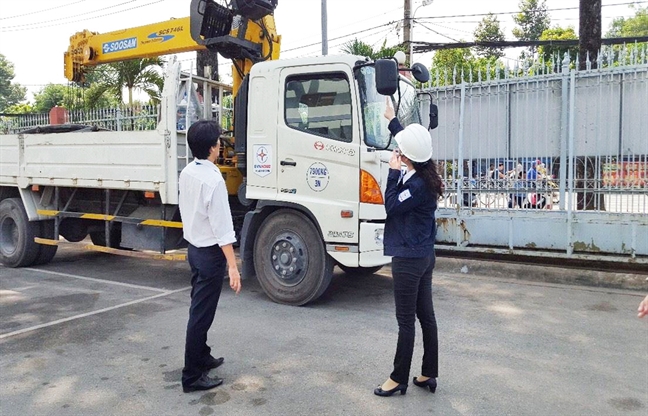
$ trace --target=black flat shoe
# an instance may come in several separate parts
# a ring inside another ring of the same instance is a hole
[[[195,391],[208,390],[217,387],[223,383],[223,379],[215,377],[213,379],[205,374],[203,374],[198,380],[189,385],[183,387],[183,392],[187,393]]]
[[[396,387],[390,390],[383,390],[381,386],[380,386],[374,390],[374,394],[379,396],[386,397],[392,396],[395,392],[400,391],[401,395],[405,395],[407,390],[407,384],[398,384]]]
[[[429,387],[429,389],[431,393],[435,393],[437,385],[437,382],[435,378],[431,378],[425,381],[421,382],[418,381],[416,377],[414,377],[412,381],[416,386],[424,388]]]
[[[224,357],[216,358],[210,356],[206,364],[201,367],[202,371],[204,372],[217,368],[221,365],[222,365],[224,361]]]

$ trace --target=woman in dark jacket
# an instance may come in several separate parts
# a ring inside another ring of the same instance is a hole
[[[438,348],[437,329],[432,300],[432,274],[435,262],[434,247],[436,230],[435,213],[438,198],[442,192],[442,183],[433,160],[431,140],[427,129],[417,124],[410,125],[403,129],[388,108],[387,116],[390,120],[390,129],[401,130],[395,137],[398,147],[392,154],[385,194],[385,205],[387,216],[385,227],[384,254],[392,257],[392,269],[396,315],[399,331],[393,371],[390,376],[374,393],[380,396],[390,396],[397,392],[406,394],[414,346],[416,316],[421,324],[424,350],[421,374],[413,379],[414,384],[435,392],[438,373]],[[400,172],[403,164],[407,167],[407,173]]]

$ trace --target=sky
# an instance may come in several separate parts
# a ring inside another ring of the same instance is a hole
[[[63,73],[63,53],[67,50],[70,36],[85,29],[101,33],[189,16],[190,0],[34,0],[26,1],[0,0],[0,51],[14,66],[15,76],[14,81],[28,88],[29,97],[49,83],[66,83]],[[415,20],[413,40],[435,42],[472,41],[473,32],[483,16],[475,16],[491,12],[497,14],[507,40],[515,40],[511,32],[515,25],[512,18],[514,12],[519,10],[519,0],[433,0],[431,4],[422,7],[423,0],[412,0]],[[385,40],[388,46],[402,42],[402,30],[397,22],[404,17],[403,0],[327,0],[329,54],[338,54],[342,45],[357,38],[379,49]],[[322,0],[279,0],[275,15],[277,31],[282,37],[281,58],[291,58],[321,55],[321,12]],[[578,31],[578,0],[545,0],[553,25],[572,26]],[[613,19],[617,17],[630,17],[635,14],[628,0],[602,0],[603,34],[607,32]],[[229,61],[221,59],[218,69],[226,82],[231,71]],[[414,61],[430,66],[433,53],[415,54]],[[190,69],[195,53],[186,53],[178,56],[185,68]],[[509,51],[506,60],[512,67],[518,52]],[[648,1],[635,1],[639,6],[646,7]]]

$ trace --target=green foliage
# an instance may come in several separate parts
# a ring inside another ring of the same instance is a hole
[[[538,52],[545,62],[550,62],[553,57],[556,61],[561,62],[565,53],[569,53],[570,60],[575,60],[579,53],[579,46],[565,47],[553,46],[549,45],[539,46]],[[579,39],[573,27],[562,28],[562,27],[557,26],[553,28],[545,30],[540,37],[540,40],[572,40]]]
[[[636,12],[634,17],[626,18],[621,17],[614,19],[606,36],[607,38],[619,37],[648,36],[648,6],[643,8],[640,7],[636,7]]]
[[[406,48],[402,45],[390,46],[391,47],[386,46],[386,39],[379,50],[374,50],[372,46],[366,43],[361,41],[356,38],[352,41],[350,41],[343,45],[341,49],[344,53],[366,57],[374,60],[382,58],[392,58],[397,51],[406,52]]]
[[[366,57],[373,59],[375,53],[371,45],[361,41],[357,39],[357,38],[344,44],[341,48],[342,52],[353,55],[361,56]]]
[[[96,89],[93,93],[93,101],[89,104],[93,107],[97,106],[96,101],[107,94],[112,97],[116,97],[119,102],[123,102],[123,89],[126,88],[128,92],[128,104],[133,106],[133,89],[139,89],[150,95],[152,103],[159,103],[164,81],[163,77],[160,73],[160,69],[165,62],[160,58],[146,58],[144,59],[135,59],[107,64],[96,68],[93,76],[89,80],[93,86],[92,80],[96,80]]]
[[[0,54],[0,111],[5,111],[7,107],[14,105],[25,99],[26,88],[23,87],[18,84],[11,83],[15,76],[13,63],[9,62],[4,55]]]
[[[500,23],[496,15],[490,13],[481,20],[474,32],[474,37],[476,42],[496,42],[505,40],[505,36],[501,28]],[[503,47],[486,47],[478,46],[474,48],[477,55],[481,57],[498,59],[504,56]]]
[[[454,85],[459,84],[463,81],[470,82],[477,82],[481,79],[483,81],[495,78],[498,70],[504,71],[496,56],[479,58],[474,56],[469,49],[448,49],[446,50],[440,50],[435,53],[430,70],[431,76],[431,84],[435,86]],[[504,75],[501,71],[500,77]]]
[[[56,106],[63,106],[68,109],[77,109],[83,107],[82,100],[82,93],[79,87],[72,86],[68,86],[61,84],[48,84],[38,92],[34,94],[34,103],[33,107],[35,112],[40,113],[46,113],[50,111],[50,109]]]
[[[17,103],[5,108],[3,111],[6,113],[11,114],[28,114],[35,113],[35,110],[33,105],[29,103]]]
[[[550,28],[551,21],[546,6],[546,0],[520,0],[519,6],[521,12],[513,16],[515,22],[518,27],[514,28],[512,32],[517,39],[523,41],[532,41],[539,40],[543,32]],[[529,51],[533,54],[537,48],[529,46]]]
[[[648,6],[643,8],[637,6],[634,17],[626,18],[621,17],[616,19],[611,23],[610,28],[606,36],[607,38],[618,37],[648,36]],[[648,42],[634,43],[626,45],[617,45],[613,47],[615,51],[620,52],[623,50],[626,62],[631,65],[632,61],[632,55],[639,55],[648,48]],[[622,63],[618,61],[617,65]]]

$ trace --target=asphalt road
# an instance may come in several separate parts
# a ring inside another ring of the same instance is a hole
[[[226,286],[209,339],[216,356],[225,356],[225,364],[212,373],[225,378],[225,384],[211,391],[183,394],[179,382],[183,359],[184,334],[189,302],[189,277],[187,264],[139,260],[62,248],[52,263],[37,268],[9,269],[0,267],[0,415],[324,415],[421,415],[646,415],[648,411],[648,318],[637,320],[635,311],[642,297],[636,292],[437,272],[434,279],[434,301],[439,325],[440,375],[436,395],[410,384],[407,395],[382,398],[371,393],[390,373],[397,335],[389,267],[374,276],[356,278],[337,271],[330,289],[320,300],[306,307],[282,306],[269,301],[255,281],[246,280],[238,297]],[[422,352],[419,331],[411,376],[418,371]]]

